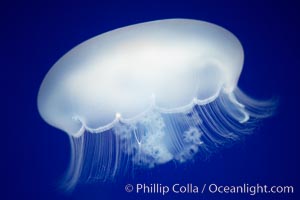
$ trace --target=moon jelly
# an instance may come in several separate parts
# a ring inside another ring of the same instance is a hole
[[[72,155],[68,172],[65,179],[65,186],[71,190],[78,182],[111,180],[137,167],[152,167],[172,161],[180,163],[193,159],[196,155],[200,157],[207,153],[229,144],[252,132],[258,119],[271,116],[274,106],[272,101],[258,101],[247,96],[236,86],[243,67],[244,54],[243,49],[238,39],[227,30],[219,26],[202,21],[186,19],[167,19],[137,24],[113,30],[92,38],[80,44],[72,49],[56,62],[47,74],[41,85],[38,96],[38,110],[43,119],[49,124],[67,133],[70,138]]]

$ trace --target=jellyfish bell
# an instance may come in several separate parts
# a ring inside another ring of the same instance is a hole
[[[137,24],[113,30],[92,38],[76,46],[57,61],[47,74],[42,83],[38,95],[38,109],[41,116],[47,123],[68,133],[71,140],[73,154],[67,179],[70,186],[74,186],[81,177],[96,177],[102,180],[116,176],[122,165],[139,164],[153,166],[173,160],[184,162],[193,158],[200,148],[211,149],[236,139],[249,132],[247,122],[253,118],[257,119],[269,116],[271,112],[271,103],[258,101],[248,97],[238,89],[237,84],[243,65],[244,56],[242,47],[238,39],[229,31],[219,26],[203,21],[187,19],[166,19]]]
[[[169,19],[138,24],[117,29],[100,35],[86,41],[75,47],[60,59],[50,70],[43,81],[38,97],[38,106],[41,116],[50,124],[65,131],[71,135],[80,135],[82,126],[91,129],[104,129],[116,120],[116,112],[126,120],[137,116],[151,106],[155,97],[155,106],[170,111],[183,107],[191,103],[193,99],[197,99],[199,104],[205,104],[214,100],[220,91],[232,92],[236,86],[243,64],[243,50],[238,40],[233,34],[219,26],[197,20],[177,19]]]

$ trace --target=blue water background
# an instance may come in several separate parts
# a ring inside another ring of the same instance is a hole
[[[300,132],[298,128],[299,123],[300,61],[299,42],[300,8],[295,1],[286,1],[280,3],[275,1],[209,1],[187,1],[178,2],[174,1],[152,1],[126,2],[100,1],[96,4],[69,2],[46,3],[29,1],[2,3],[1,16],[1,110],[1,175],[0,199],[59,199],[100,199],[259,199],[299,199],[299,146]],[[66,195],[57,188],[57,183],[67,167],[69,159],[69,142],[66,134],[46,124],[39,116],[36,105],[37,93],[41,82],[47,72],[58,59],[74,46],[92,37],[109,30],[136,23],[165,18],[190,18],[208,21],[227,28],[239,38],[245,50],[245,64],[239,83],[240,88],[253,97],[262,98],[279,97],[280,101],[276,116],[264,121],[254,134],[230,148],[222,150],[205,161],[199,160],[183,165],[167,164],[149,171],[145,170],[137,172],[133,179],[127,179],[111,183],[80,186],[72,194]],[[214,183],[221,185],[261,184],[271,185],[293,185],[295,190],[295,194],[268,194],[255,196],[222,194],[185,194],[175,195],[145,194],[125,193],[124,186],[128,183],[158,183],[169,185],[176,183],[200,185]]]

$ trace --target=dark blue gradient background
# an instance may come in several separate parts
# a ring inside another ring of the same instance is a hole
[[[300,8],[295,1],[263,1],[250,2],[242,1],[191,1],[187,0],[178,2],[146,1],[120,3],[111,1],[100,1],[96,4],[70,2],[46,3],[27,1],[23,3],[6,3],[1,1],[0,11],[1,31],[1,75],[1,154],[1,187],[0,200],[13,199],[92,199],[173,199],[299,199],[299,138],[299,89],[300,71],[299,40]],[[247,93],[258,98],[280,97],[280,102],[277,114],[273,117],[264,121],[255,133],[232,147],[221,151],[207,160],[197,160],[185,165],[168,164],[149,171],[145,170],[138,172],[133,179],[120,180],[113,183],[79,186],[73,194],[66,195],[57,188],[58,181],[68,166],[69,156],[69,142],[66,134],[46,124],[40,117],[37,111],[36,100],[39,87],[46,73],[59,58],[77,44],[106,31],[131,24],[165,18],[190,18],[208,21],[227,28],[239,38],[245,50],[245,65],[238,85]],[[295,194],[268,194],[252,196],[247,195],[187,194],[162,196],[158,194],[150,194],[144,195],[124,192],[125,183],[142,183],[144,182],[171,185],[177,182],[182,184],[191,183],[198,185],[213,183],[227,185],[239,185],[245,183],[267,185],[293,185],[295,190]]]

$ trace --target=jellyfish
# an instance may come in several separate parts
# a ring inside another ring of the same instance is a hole
[[[203,21],[188,19],[165,19],[136,24],[120,28],[101,34],[86,41],[73,48],[55,63],[45,77],[40,87],[37,100],[38,110],[42,118],[49,124],[68,134],[71,146],[71,157],[69,167],[64,179],[65,188],[71,190],[79,183],[113,180],[122,174],[130,173],[139,168],[152,168],[170,162],[184,163],[199,157],[204,157],[208,154],[239,140],[253,131],[261,119],[271,116],[274,110],[274,100],[257,100],[248,96],[238,88],[237,84],[243,67],[244,55],[242,46],[238,39],[229,31],[217,25]]]

